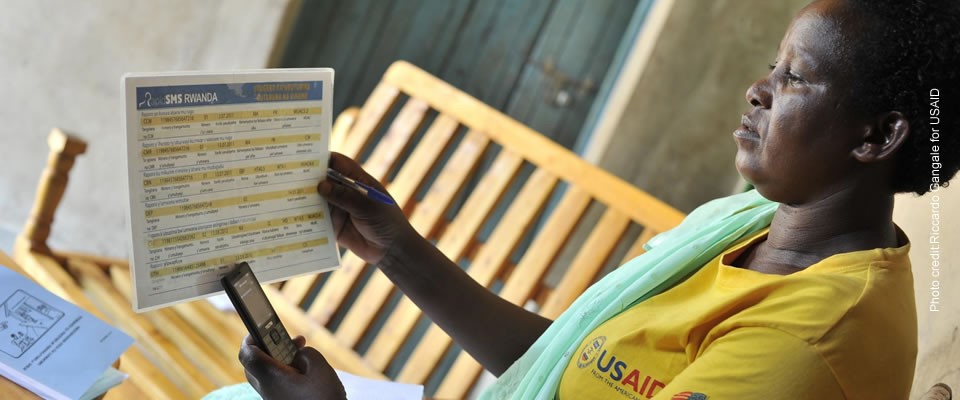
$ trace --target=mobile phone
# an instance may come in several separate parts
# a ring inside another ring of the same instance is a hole
[[[258,347],[274,358],[286,365],[291,363],[297,351],[295,344],[283,326],[276,313],[251,269],[246,262],[240,262],[232,271],[221,278],[221,284]]]

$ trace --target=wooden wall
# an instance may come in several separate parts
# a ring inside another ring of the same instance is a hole
[[[573,147],[632,16],[641,0],[304,0],[280,62],[283,67],[332,67],[336,69],[335,113],[348,106],[361,105],[389,64],[398,59],[410,61],[545,134],[569,148]]]

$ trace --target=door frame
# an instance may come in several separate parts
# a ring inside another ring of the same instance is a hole
[[[585,122],[574,149],[582,157],[590,163],[599,164],[602,156],[616,134],[615,130],[626,109],[638,82],[650,61],[660,35],[674,6],[675,0],[640,0],[615,56],[610,70],[604,79],[596,100]]]

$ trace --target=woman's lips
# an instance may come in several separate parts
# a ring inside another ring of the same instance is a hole
[[[734,137],[742,139],[759,140],[760,136],[754,127],[754,124],[745,113],[741,118],[741,125],[738,129],[734,131]]]
[[[742,124],[741,127],[734,131],[734,136],[742,139],[759,140],[760,138],[759,134],[748,127]]]

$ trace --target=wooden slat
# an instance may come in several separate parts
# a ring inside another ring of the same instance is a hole
[[[384,380],[388,379],[380,372],[370,367],[368,363],[348,347],[344,346],[323,326],[307,318],[303,318],[303,313],[301,309],[287,300],[274,288],[266,286],[264,290],[287,331],[294,335],[303,335],[307,340],[307,345],[312,346],[322,353],[328,362],[335,368],[357,375],[369,378]]]
[[[199,366],[204,366],[212,380],[221,385],[225,385],[245,381],[245,377],[242,366],[236,361],[237,345],[244,335],[238,337],[229,333],[225,326],[215,319],[206,319],[198,321],[201,325],[197,326],[187,321],[173,308],[165,308],[142,313],[160,331]],[[119,267],[111,267],[110,277],[114,287],[129,301],[132,297],[132,288],[129,271]],[[210,303],[203,301],[179,304],[180,309],[191,309],[191,306]]]
[[[369,158],[363,162],[364,170],[380,181],[384,181],[386,177],[410,143],[411,138],[419,130],[423,123],[424,117],[428,109],[428,105],[420,99],[410,98],[404,105],[386,133],[378,142]]]
[[[161,372],[153,362],[146,357],[135,345],[126,351],[120,358],[120,370],[130,375],[129,380],[145,393],[150,395],[148,398],[158,400],[180,400],[188,395],[183,392],[165,375]],[[129,399],[131,397],[113,397],[119,400]],[[111,400],[111,396],[107,396],[107,400]]]
[[[367,367],[365,362],[356,354],[340,345],[326,330],[319,326],[310,324],[303,317],[301,311],[282,297],[274,288],[264,288],[277,312],[289,331],[296,335],[301,334],[307,338],[309,345],[318,348],[335,367],[362,376],[374,378],[385,379],[379,372]],[[231,333],[232,338],[221,340],[227,348],[221,351],[228,355],[227,360],[236,360],[242,338],[246,335],[246,329],[238,317],[230,318],[225,318],[222,312],[213,308],[209,303],[198,301],[179,305],[174,307],[198,306],[191,312],[197,312],[196,318],[205,317],[215,319],[216,324],[224,326],[223,331]]]
[[[330,321],[338,309],[342,306],[345,299],[367,267],[365,261],[355,254],[348,251],[341,259],[340,268],[332,272],[316,297],[306,310],[309,318],[318,323],[324,325]]]
[[[124,268],[129,268],[128,260],[114,257],[102,256],[82,252],[62,251],[53,250],[54,256],[60,259],[81,259],[98,265],[105,268],[114,265],[120,266]]]
[[[590,203],[590,196],[585,192],[575,187],[570,187],[565,194],[526,252],[511,276],[506,282],[500,293],[500,297],[519,305],[525,303],[533,294],[563,245],[572,233],[579,219]],[[464,398],[482,371],[482,367],[467,352],[461,352],[443,380],[436,393],[436,398]]]
[[[618,240],[625,230],[630,220],[627,215],[615,209],[608,208],[575,257],[561,281],[548,299],[541,312],[547,318],[554,319],[563,311],[590,285],[617,244]]]
[[[429,173],[439,161],[440,157],[448,147],[460,124],[456,120],[441,114],[436,118],[400,170],[394,180],[387,185],[389,192],[401,207],[406,209],[413,201],[417,191],[423,184]]]
[[[146,392],[138,386],[130,379],[126,379],[118,385],[109,389],[107,393],[98,398],[104,400],[115,400],[138,399],[149,399],[154,397],[148,396]]]
[[[484,135],[476,132],[468,132],[452,155],[449,162],[444,166],[421,203],[416,208],[410,217],[410,223],[421,235],[428,236],[442,218],[452,200],[460,190],[465,180],[474,170],[489,141]],[[349,252],[341,264],[341,268],[332,275],[308,309],[308,315],[320,324],[325,324],[330,320],[349,292],[355,279],[347,274],[359,274],[363,271],[358,271],[365,264],[356,256]]]
[[[218,387],[198,368],[180,352],[178,348],[155,328],[145,316],[135,314],[129,304],[115,288],[99,267],[80,260],[70,260],[70,271],[74,271],[86,292],[101,305],[106,314],[111,315],[114,323],[119,325],[148,351],[160,368],[191,398],[198,398]]]
[[[226,358],[214,349],[212,345],[201,336],[185,321],[181,318],[171,309],[164,308],[150,311],[140,314],[146,318],[152,325],[157,330],[208,377],[217,387],[245,381],[245,377],[242,366],[236,361],[236,357]],[[238,341],[233,343],[237,346]]]
[[[645,227],[637,239],[627,252],[622,260],[621,259],[620,265],[622,265],[645,252],[643,245],[647,242],[659,232]]]
[[[330,150],[339,152],[343,148],[351,128],[355,122],[359,113],[360,109],[356,107],[349,107],[340,113],[335,120],[331,130],[329,148]]]
[[[425,102],[415,99],[410,99],[403,107],[385,135],[377,145],[373,153],[364,164],[364,170],[379,181],[383,181],[396,163],[399,157],[409,145],[411,137],[417,132],[422,124],[424,116],[428,108]],[[312,292],[318,283],[320,275],[312,274],[289,280],[284,285],[282,291],[285,297],[302,306],[307,295]],[[362,271],[363,267],[347,270],[352,279],[348,284],[352,286],[359,274],[351,274],[355,271]]]
[[[457,214],[451,226],[439,240],[436,246],[451,260],[459,260],[478,231],[517,173],[523,161],[517,154],[507,151],[501,151],[483,177],[478,185],[481,190],[474,191],[469,197],[463,207]],[[346,344],[354,346],[368,329],[376,314],[395,288],[385,275],[377,271],[366,285],[336,333],[337,337]],[[391,351],[380,353],[380,349],[396,349],[406,338],[420,314],[416,306],[403,306],[410,300],[403,298],[397,310],[409,311],[402,313],[393,312],[379,332],[371,348],[365,356],[376,368],[384,368],[392,356]]]
[[[348,134],[342,150],[343,154],[351,158],[356,159],[375,132],[377,132],[382,124],[386,115],[398,99],[399,92],[395,86],[381,82],[373,91],[362,108]]]
[[[557,182],[555,176],[543,170],[536,170],[530,177],[508,209],[486,243],[475,257],[469,257],[473,260],[467,272],[479,284],[489,287],[500,273],[505,261],[516,248],[521,238],[527,231]],[[425,382],[452,343],[451,339],[438,325],[432,324],[407,361],[397,378],[401,382],[421,384]],[[389,362],[400,348],[376,349],[376,341],[365,357],[376,365],[381,362]],[[421,312],[411,301],[405,301],[394,311],[394,315],[409,315],[419,317]],[[374,361],[371,357],[375,349],[387,359]]]
[[[423,99],[440,112],[453,116],[469,127],[485,133],[495,142],[521,155],[532,163],[553,173],[572,184],[583,188],[594,197],[603,203],[626,214],[632,219],[661,232],[673,227],[683,218],[683,214],[672,207],[609,173],[584,161],[572,152],[553,142],[530,128],[408,63],[400,61],[393,64],[385,75],[384,82],[399,88],[410,96]]]
[[[517,305],[523,305],[533,294],[573,231],[577,223],[589,205],[591,199],[587,193],[575,187],[570,187],[536,237],[520,261],[514,272],[506,282],[500,293],[501,297]]]
[[[238,350],[238,345],[247,333],[242,324],[232,324],[227,321],[225,313],[217,309],[207,301],[194,301],[189,303],[184,303],[173,306],[174,310],[186,321],[191,325],[193,329],[206,339],[208,343],[227,360],[232,360],[236,358]],[[237,318],[235,314],[229,317]]]
[[[42,254],[32,252],[26,242],[19,242],[14,249],[14,256],[17,262],[23,270],[32,279],[47,290],[89,312],[102,320],[109,321],[93,302],[84,294],[83,290],[79,288],[71,275],[52,257]]]

